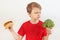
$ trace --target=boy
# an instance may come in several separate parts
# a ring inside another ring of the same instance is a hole
[[[9,27],[9,30],[12,34],[16,40],[22,40],[23,36],[26,35],[26,40],[48,40],[47,37],[49,36],[47,31],[45,27],[44,29],[42,26],[43,22],[39,20],[41,13],[41,9],[42,9],[40,5],[39,4],[35,2],[32,2],[27,5],[27,10],[29,17],[30,15],[31,20],[28,21],[22,24],[22,25],[18,32],[18,35],[16,34],[12,27]]]

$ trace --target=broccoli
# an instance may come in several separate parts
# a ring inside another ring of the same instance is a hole
[[[44,27],[52,29],[54,26],[54,22],[50,19],[48,19],[44,21],[43,26]]]

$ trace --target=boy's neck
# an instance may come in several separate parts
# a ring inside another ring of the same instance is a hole
[[[40,21],[39,20],[35,20],[31,19],[30,21],[32,24],[36,24]]]

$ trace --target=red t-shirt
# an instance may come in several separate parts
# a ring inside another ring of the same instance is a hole
[[[37,24],[33,24],[29,21],[28,21],[24,23],[23,23],[21,27],[18,32],[18,34],[22,36],[26,35],[26,40],[42,40],[42,37],[47,35],[46,28],[43,28],[42,26],[43,22],[41,21],[40,20]]]

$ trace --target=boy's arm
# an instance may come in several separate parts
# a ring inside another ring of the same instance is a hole
[[[43,40],[48,40],[50,33],[51,35],[51,30],[47,30],[47,35],[43,37]]]
[[[10,27],[9,30],[12,34],[15,39],[16,40],[22,40],[22,36],[21,35],[17,35],[15,31],[14,31],[12,27]]]
[[[48,40],[48,36],[44,36],[43,39],[44,40]]]
[[[9,30],[12,34],[15,39],[16,40],[22,40],[22,36],[18,35],[17,34],[13,29],[13,22],[12,21],[8,21],[4,23],[4,27],[7,29],[9,29]]]

